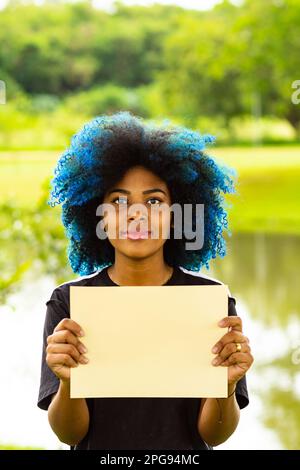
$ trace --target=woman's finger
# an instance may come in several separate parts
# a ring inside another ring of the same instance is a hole
[[[247,368],[249,368],[253,361],[253,356],[249,353],[234,353],[229,356],[225,361],[218,365],[223,366],[228,366],[236,364],[243,364],[247,365]]]
[[[78,364],[71,356],[67,354],[62,353],[60,354],[47,354],[46,359],[46,361],[49,367],[52,368],[56,366],[78,367]]]
[[[237,352],[237,343],[229,343],[224,346],[224,347],[219,353],[213,361],[213,365],[218,365],[220,364],[224,361],[231,355]],[[251,351],[251,350],[247,342],[246,341],[240,343],[241,347],[241,349],[239,352],[243,353],[247,352],[247,353]]]
[[[68,354],[77,362],[78,362],[81,355],[77,348],[75,346],[71,344],[51,343],[47,346],[46,350],[48,354]]]
[[[55,332],[66,329],[71,331],[74,335],[80,336],[84,336],[84,333],[81,327],[78,323],[73,320],[69,318],[63,318],[54,329],[54,333]]]
[[[70,331],[66,329],[67,330],[60,330],[55,332],[51,335],[49,335],[47,339],[47,343],[66,343],[73,344],[75,347],[79,342],[79,338]]]
[[[227,333],[216,343],[212,349],[212,352],[216,354],[218,353],[223,349],[226,344],[235,342],[242,343],[247,342],[247,338],[240,332],[236,331],[232,331]]]
[[[234,316],[228,316],[222,319],[218,324],[219,326],[223,328],[226,327],[231,329],[231,331],[233,330],[242,332],[242,319],[238,316]]]

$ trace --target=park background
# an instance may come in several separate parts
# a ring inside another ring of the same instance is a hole
[[[47,205],[50,179],[57,159],[69,143],[72,135],[88,120],[100,114],[128,110],[146,119],[166,119],[216,136],[216,142],[207,153],[238,171],[237,194],[228,196],[230,236],[226,234],[227,254],[225,258],[213,260],[204,274],[215,277],[229,285],[232,294],[237,300],[237,312],[243,318],[245,333],[250,337],[255,362],[248,374],[250,405],[242,411],[238,429],[228,441],[215,449],[300,449],[300,324],[299,320],[300,210],[300,106],[295,81],[300,78],[300,4],[299,0],[191,1],[64,2],[57,0],[36,2],[4,1],[0,2],[0,78],[5,84],[5,103],[0,105],[0,292],[1,360],[0,440],[1,448],[69,448],[58,441],[48,425],[47,414],[36,406],[38,392],[45,303],[56,285],[76,277],[69,268],[66,253],[66,239],[60,220],[60,208]]]

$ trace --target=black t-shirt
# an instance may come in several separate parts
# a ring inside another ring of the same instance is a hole
[[[88,449],[99,450],[157,450],[161,449],[172,450],[212,449],[201,438],[197,429],[197,421],[201,398],[148,398],[142,397],[106,398],[86,398],[90,416],[90,423],[88,433],[78,445],[69,447],[73,450]],[[62,284],[55,288],[50,298],[46,303],[47,308],[44,327],[40,385],[37,405],[42,409],[47,410],[51,401],[51,395],[57,391],[59,386],[59,380],[48,366],[45,360],[45,351],[47,344],[47,337],[52,334],[55,327],[63,318],[70,317],[69,310],[69,286],[73,285],[88,286],[117,286],[108,276],[107,267],[89,276]],[[221,282],[202,275],[184,272],[181,268],[175,266],[172,276],[165,285],[202,285],[221,284]],[[244,376],[237,384],[236,397],[240,408],[244,408],[249,403],[246,379]],[[228,293],[228,315],[237,315],[235,307],[235,298]]]

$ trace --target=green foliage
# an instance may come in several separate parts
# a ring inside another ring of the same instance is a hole
[[[16,80],[25,91],[31,94],[41,93],[62,95],[84,89],[110,81],[121,86],[134,86],[151,82],[155,70],[163,67],[163,58],[161,54],[161,42],[172,24],[172,17],[178,14],[176,10],[158,7],[152,9],[142,8],[132,9],[122,8],[113,15],[92,7],[89,2],[65,3],[46,3],[41,6],[30,4],[10,4],[2,11],[0,17],[0,40],[1,44],[0,63],[5,71]],[[18,36],[14,33],[17,24]]]
[[[298,60],[300,52],[299,36],[297,32],[300,19],[300,3],[294,0],[288,0],[277,2],[262,2],[258,0],[247,0],[240,8],[225,2],[209,12],[205,13],[201,19],[190,16],[181,18],[178,28],[169,35],[164,45],[165,67],[157,77],[164,91],[170,111],[178,116],[184,116],[193,124],[199,115],[210,116],[217,119],[223,117],[227,122],[231,117],[244,114],[265,115],[273,115],[287,119],[299,133],[300,107],[291,102],[292,82],[298,78]]]
[[[125,109],[145,117],[167,117],[191,127],[200,128],[203,122],[210,123],[209,133],[215,130],[221,143],[278,141],[298,138],[300,131],[300,107],[291,102],[292,82],[298,78],[300,3],[296,0],[266,2],[247,0],[237,7],[226,0],[206,12],[192,11],[173,6],[154,5],[150,7],[134,6],[128,7],[117,1],[115,11],[111,13],[93,7],[91,2],[46,2],[40,6],[16,1],[10,2],[0,15],[0,77],[7,84],[7,104],[0,107],[0,148],[61,148],[66,146],[70,136],[84,120],[95,115]],[[251,115],[257,122],[261,119],[288,121],[293,128],[288,137],[276,131],[260,132],[256,129],[249,135],[243,133],[243,118]]]
[[[42,96],[32,100],[23,95],[20,99],[9,102],[4,106],[0,106],[0,150],[9,149],[18,150],[31,149],[61,149],[65,147],[74,133],[90,117],[83,113],[79,113],[73,114],[63,106],[59,106],[56,97]],[[47,113],[44,108],[48,109]]]
[[[35,206],[21,207],[15,202],[7,200],[0,205],[0,241],[1,245],[0,264],[1,275],[0,280],[0,302],[4,301],[7,295],[17,290],[21,282],[29,269],[34,269],[37,276],[42,273],[54,277],[58,283],[63,281],[66,277],[72,275],[66,255],[66,239],[57,209],[50,208],[46,203],[49,192],[49,180],[46,180],[43,186],[43,195]]]
[[[105,113],[113,113],[119,110],[129,109],[136,114],[143,115],[147,114],[145,108],[139,98],[137,91],[133,89],[124,89],[116,85],[110,84],[98,87],[73,95],[65,100],[65,108],[70,114],[75,113],[79,113],[94,116]]]

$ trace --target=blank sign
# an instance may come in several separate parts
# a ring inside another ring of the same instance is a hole
[[[81,325],[86,335],[80,339],[88,350],[89,363],[71,369],[71,398],[138,397],[185,397],[189,398],[214,397],[227,397],[227,367],[215,367],[210,363],[215,356],[211,351],[212,347],[226,333],[216,324],[228,314],[228,286],[224,285],[194,286],[70,286],[70,317]]]

